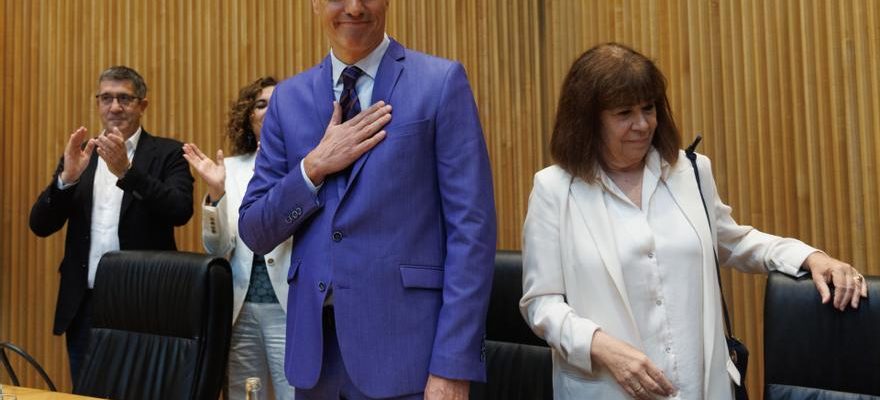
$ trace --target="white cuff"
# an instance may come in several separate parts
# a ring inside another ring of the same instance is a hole
[[[312,194],[317,194],[317,193],[323,185],[323,183],[320,183],[322,184],[316,186],[309,178],[306,173],[304,167],[304,160],[302,160],[300,164],[300,168],[302,176],[308,187],[311,190]]]
[[[65,183],[61,180],[60,173],[57,178],[57,188],[60,190],[65,190],[77,184],[79,182],[78,181],[71,183]]]

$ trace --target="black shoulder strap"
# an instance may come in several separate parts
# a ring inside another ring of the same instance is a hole
[[[708,221],[711,234],[712,225],[712,221],[707,208],[706,200],[703,194],[698,170],[696,162],[696,155],[695,150],[702,139],[701,135],[698,134],[693,143],[686,148],[685,152],[692,165],[700,194],[705,213]],[[723,309],[723,313],[727,335],[732,337],[732,330],[726,303],[721,282],[718,256],[713,244],[713,252],[716,268],[716,272]]]

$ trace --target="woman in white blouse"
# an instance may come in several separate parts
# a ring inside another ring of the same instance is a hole
[[[704,209],[693,168],[680,150],[682,142],[667,101],[665,78],[652,61],[628,47],[609,42],[586,51],[572,66],[564,83],[550,147],[556,164],[536,173],[524,228],[524,295],[519,306],[529,325],[553,348],[554,392],[557,399],[615,399],[636,398],[731,399],[733,383],[741,380],[727,353],[713,249],[717,249],[719,261],[746,272],[759,273],[775,270],[794,275],[811,273],[823,302],[832,301],[835,308],[856,307],[868,289],[856,269],[794,239],[776,237],[736,223],[717,193],[709,159],[699,154],[697,161],[711,225]],[[836,288],[832,299],[829,282]]]
[[[203,204],[202,233],[205,248],[208,253],[230,258],[233,276],[233,326],[228,367],[229,399],[245,399],[245,380],[249,377],[259,377],[276,399],[293,399],[293,388],[289,386],[284,374],[285,324],[288,289],[286,279],[290,264],[291,238],[266,255],[254,254],[237,235],[239,214],[238,210],[253,172],[258,147],[260,131],[269,100],[277,83],[273,77],[262,77],[240,90],[239,97],[232,105],[227,126],[227,137],[231,141],[233,157],[224,158],[222,150],[218,150],[215,161],[206,156],[194,143],[184,144],[184,156],[208,186],[208,193]]]

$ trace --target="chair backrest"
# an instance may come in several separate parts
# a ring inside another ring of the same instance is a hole
[[[545,342],[534,334],[521,316],[519,309],[519,301],[522,296],[522,258],[520,252],[499,250],[496,254],[493,283],[487,319],[487,337],[486,345],[487,383],[472,383],[471,388],[471,399],[552,399],[552,362],[551,351]]]
[[[88,354],[74,388],[75,393],[104,398],[133,399],[217,399],[221,389],[227,361],[231,329],[232,299],[231,268],[225,259],[199,254],[168,251],[122,251],[105,254],[99,263],[93,295],[94,313]]]
[[[10,378],[12,385],[20,386],[20,382],[9,358],[7,351],[10,351],[17,354],[35,369],[37,373],[41,376],[50,391],[57,391],[57,390],[53,382],[39,363],[30,355],[18,346],[8,342],[0,342],[0,364],[2,364],[7,374]]]
[[[869,289],[869,297],[861,299],[858,310],[847,309],[843,312],[836,310],[829,304],[821,304],[818,293],[809,275],[798,279],[778,273],[771,273],[767,282],[764,307],[765,313],[765,400],[797,398],[828,399],[873,399],[880,395],[880,277],[866,277]]]

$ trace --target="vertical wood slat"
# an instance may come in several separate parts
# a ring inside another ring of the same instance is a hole
[[[624,42],[656,59],[668,78],[670,101],[687,143],[697,131],[704,134],[703,152],[712,157],[718,186],[739,221],[767,231],[799,237],[873,274],[880,274],[874,242],[880,237],[880,218],[877,207],[880,143],[875,137],[880,123],[880,2],[851,0],[834,2],[740,0],[735,2],[623,0],[577,2],[565,0],[446,0],[393,1],[388,17],[388,32],[411,48],[462,61],[468,71],[482,119],[493,168],[500,248],[519,248],[522,222],[534,172],[552,162],[547,149],[561,83],[573,59],[593,44],[614,40]],[[0,123],[4,132],[0,179],[0,337],[22,344],[42,361],[62,388],[70,388],[62,339],[50,335],[58,280],[56,269],[63,252],[63,230],[47,239],[38,239],[26,228],[30,204],[48,182],[71,130],[83,124],[93,132],[101,128],[92,97],[97,73],[111,64],[129,64],[144,74],[151,91],[145,126],[151,132],[197,143],[210,152],[228,144],[223,136],[227,108],[240,87],[263,74],[286,77],[317,63],[329,47],[307,1],[240,2],[231,0],[180,2],[4,0],[0,3],[0,78]],[[760,392],[764,278],[723,271],[723,280],[734,311],[736,331],[755,351],[748,383]],[[182,250],[201,251],[198,212],[190,223],[175,231]],[[196,202],[204,195],[205,185],[196,183]]]

